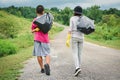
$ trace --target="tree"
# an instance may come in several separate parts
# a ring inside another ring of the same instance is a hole
[[[50,9],[51,11],[55,12],[59,12],[59,9],[56,7],[54,7]]]
[[[94,20],[96,21],[94,22],[100,22],[100,21],[102,18],[102,13],[103,13],[101,9],[100,11],[100,6],[95,5],[89,8],[87,8],[85,12],[87,16]]]
[[[115,8],[111,8],[107,10],[104,10],[103,13],[106,14],[115,14],[119,16],[120,16],[120,10],[119,10]]]
[[[68,7],[65,7],[62,11],[61,9],[60,15],[62,15],[61,18],[62,16],[62,21],[64,25],[69,25],[69,20],[72,15],[73,11]]]

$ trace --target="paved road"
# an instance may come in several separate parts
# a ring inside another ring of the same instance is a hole
[[[96,45],[91,43],[85,42],[84,45],[84,53],[82,55],[82,70],[81,74],[77,77],[74,77],[73,75],[75,68],[73,59],[71,51],[71,49],[66,47],[65,45],[65,41],[67,30],[66,28],[65,30],[56,36],[54,40],[51,41],[51,75],[49,76],[44,75],[46,74],[42,74],[40,73],[40,69],[36,59],[36,57],[32,58],[26,62],[24,69],[22,70],[23,72],[20,77],[19,80],[120,80],[120,50],[117,50]]]

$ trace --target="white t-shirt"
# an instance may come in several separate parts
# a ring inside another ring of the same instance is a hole
[[[77,23],[77,22],[79,18],[78,16],[74,16],[70,18],[70,30],[72,35],[71,36],[75,38],[84,39],[84,34],[79,31],[77,31],[77,25],[76,27]]]

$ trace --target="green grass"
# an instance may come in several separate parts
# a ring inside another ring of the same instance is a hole
[[[31,21],[27,19],[19,17],[9,14],[4,11],[0,11],[0,43],[3,43],[3,44],[0,44],[0,47],[3,46],[7,48],[9,49],[4,50],[6,49],[0,49],[0,53],[2,54],[0,57],[9,55],[9,54],[14,48],[15,46],[15,50],[19,51],[20,50],[24,48],[26,48],[30,46],[32,46],[33,42],[33,37],[31,32],[30,31],[31,27],[30,29],[31,25]],[[8,42],[12,44],[10,47],[6,47],[8,46],[7,45],[9,46]],[[6,42],[4,46],[3,40],[5,42]],[[10,37],[13,36],[15,37]],[[14,54],[16,53],[11,53]],[[13,48],[12,47],[13,44]],[[11,47],[11,51],[10,49]],[[8,51],[9,53],[7,53]]]
[[[104,40],[98,39],[100,40],[96,39],[98,40],[88,37],[85,37],[85,40],[99,45],[108,47],[118,49],[120,49],[120,40]]]
[[[6,40],[1,40],[0,38],[0,57],[12,54],[15,54],[16,52],[16,48],[15,47],[10,41]]]
[[[89,41],[100,45],[113,48],[118,49],[120,49],[120,25],[119,24],[111,26],[107,25],[109,24],[103,23],[105,24],[102,23],[100,24],[96,24],[95,31],[95,32],[89,35],[87,35],[85,36],[87,41]]]
[[[19,73],[19,69],[23,67],[23,63],[22,62],[26,60],[27,60],[27,59],[32,57],[31,52],[32,54],[32,47],[27,48],[23,49],[16,54],[7,56],[5,57],[0,58],[0,80],[15,80],[20,72]]]
[[[30,32],[30,30],[31,22],[28,20],[24,18],[17,17],[13,15],[7,13],[3,11],[0,11],[0,38],[2,39],[3,38],[7,38],[16,37],[21,35],[25,33],[26,32]]]

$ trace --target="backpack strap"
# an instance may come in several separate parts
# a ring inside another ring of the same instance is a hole
[[[46,14],[46,19],[48,16],[50,22],[50,17],[48,11]]]
[[[82,14],[81,16],[80,15],[78,20],[80,23],[81,18],[82,16],[83,18]]]
[[[82,15],[77,17],[79,17],[79,18],[77,23],[81,21],[81,18],[84,16]],[[76,31],[78,31],[77,26],[76,27]]]

